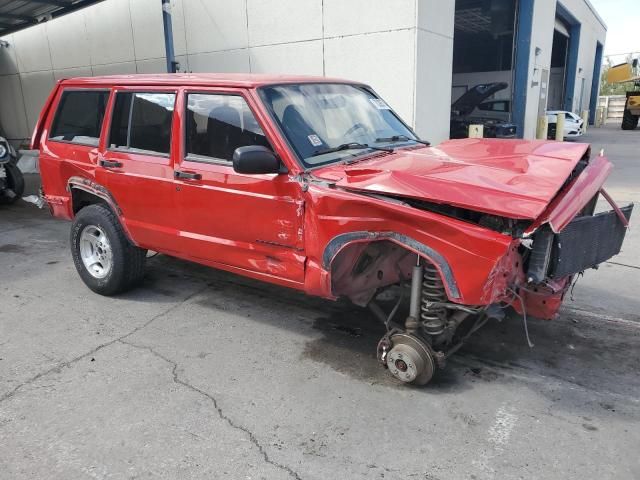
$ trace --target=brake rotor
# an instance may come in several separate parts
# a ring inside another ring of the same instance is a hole
[[[393,335],[390,338],[392,347],[386,356],[386,364],[392,375],[403,382],[418,385],[424,385],[428,383],[433,376],[435,369],[434,359],[430,348],[420,340],[414,336],[402,333]]]

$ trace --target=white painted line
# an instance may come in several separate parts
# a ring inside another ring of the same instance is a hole
[[[495,445],[497,450],[501,451],[508,444],[509,439],[518,419],[512,408],[507,408],[504,404],[497,410],[494,423],[490,428],[488,432],[488,440]]]
[[[613,323],[630,327],[640,329],[640,321],[630,320],[605,314],[581,309],[573,307],[563,306],[560,312],[561,313],[564,311],[577,314],[588,318],[593,319],[599,322],[604,322]]]
[[[509,407],[503,403],[496,412],[494,423],[492,424],[487,433],[487,440],[494,448],[480,451],[478,457],[472,460],[472,464],[477,470],[477,478],[484,480],[492,480],[496,478],[496,470],[492,465],[494,458],[503,453],[506,446],[508,445],[511,434],[517,422],[518,418],[513,407]]]

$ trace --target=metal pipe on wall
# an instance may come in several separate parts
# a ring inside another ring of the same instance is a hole
[[[178,66],[179,66],[175,59],[175,56],[173,40],[172,23],[170,0],[161,0],[162,4],[163,20],[164,34],[167,70],[168,73],[176,73]]]

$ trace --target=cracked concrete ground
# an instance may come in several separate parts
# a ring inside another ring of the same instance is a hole
[[[425,389],[400,386],[376,365],[374,350],[382,331],[367,313],[164,256],[151,258],[143,288],[112,299],[91,294],[76,275],[68,249],[69,226],[26,204],[0,210],[0,479],[131,479],[135,478],[324,479],[330,478],[405,479],[525,479],[640,478],[640,376],[640,302],[636,297],[640,278],[640,235],[632,228],[622,254],[598,271],[587,272],[556,322],[529,321],[534,348],[527,348],[520,318],[487,325]],[[617,167],[607,186],[618,201],[640,200],[640,132],[622,132],[609,127],[588,133],[596,152],[603,146]]]

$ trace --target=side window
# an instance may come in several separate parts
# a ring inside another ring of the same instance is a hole
[[[503,101],[499,101],[501,102],[494,102],[493,106],[493,110],[499,112],[506,112],[507,110],[507,106],[506,108],[507,103]]]
[[[249,145],[260,145],[271,148],[262,130],[246,102],[242,97],[235,95],[209,94],[196,94],[192,93],[187,96],[186,127],[186,150],[187,156],[203,157],[220,160],[231,161],[236,148]]]
[[[482,111],[490,111],[492,108],[492,104],[490,103],[480,103],[477,108]]]
[[[65,141],[93,146],[98,146],[102,124],[109,95],[109,91],[76,91],[71,90],[63,92],[53,122],[49,139]]]
[[[172,120],[176,94],[172,93],[161,93],[121,92],[116,95],[108,147],[113,148],[166,154],[170,154]]]

